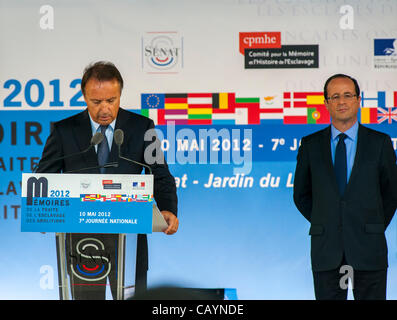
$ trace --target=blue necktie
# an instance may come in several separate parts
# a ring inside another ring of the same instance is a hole
[[[334,168],[339,190],[341,196],[343,195],[347,184],[347,161],[345,139],[347,138],[347,134],[342,133],[338,135],[339,138],[338,143],[336,147]]]
[[[100,144],[99,144],[97,152],[98,159],[98,163],[101,167],[102,166],[107,163],[108,158],[109,154],[109,147],[108,142],[106,137],[105,132],[108,126],[102,126],[101,124],[100,128],[101,132],[104,136],[104,138]],[[100,173],[105,173],[106,169],[104,168],[100,168]]]

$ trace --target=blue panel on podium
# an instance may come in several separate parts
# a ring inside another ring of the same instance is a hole
[[[23,174],[22,183],[22,198],[21,231],[26,232],[56,232],[79,233],[152,233],[153,193],[153,177],[149,175],[103,175],[97,174],[93,175],[79,174]]]

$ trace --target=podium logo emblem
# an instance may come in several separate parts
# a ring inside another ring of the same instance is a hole
[[[115,183],[111,180],[102,180],[102,184],[104,189],[120,189],[122,188],[122,184],[120,183]]]
[[[110,257],[106,252],[104,243],[98,239],[94,238],[82,238],[75,246],[76,253],[71,255],[72,261],[71,265],[70,265],[72,273],[78,278],[85,281],[93,282],[101,280],[107,277],[112,268]]]
[[[135,190],[144,190],[145,188],[145,182],[132,182],[132,188]]]
[[[48,180],[44,177],[37,178],[33,177],[30,177],[27,182],[27,205],[32,205],[33,201],[33,197],[48,197]]]

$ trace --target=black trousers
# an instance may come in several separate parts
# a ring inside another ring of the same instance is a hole
[[[351,282],[353,295],[355,300],[386,300],[387,270],[365,271],[355,270],[350,267],[344,256],[343,258],[340,267],[333,270],[317,272],[313,271],[314,288],[316,300],[347,300],[348,293],[347,282],[348,275],[352,274]]]

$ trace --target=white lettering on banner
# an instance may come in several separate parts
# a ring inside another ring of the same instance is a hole
[[[267,175],[262,177],[259,182],[260,187],[264,188],[268,188],[269,186],[272,188],[278,188],[280,184],[280,177],[275,177],[268,173]]]
[[[271,36],[265,35],[266,36],[249,37],[245,37],[243,41],[244,43],[249,45],[250,48],[253,44],[274,44],[277,42],[277,38],[275,36]]]
[[[209,175],[209,179],[208,182],[203,186],[206,188],[214,187],[215,188],[223,188],[227,187],[234,188],[250,188],[253,186],[254,178],[252,177],[244,177],[244,174],[238,174],[232,177],[214,177],[214,176],[213,172]]]
[[[260,175],[255,177],[253,176],[246,176],[243,174],[238,174],[231,176],[217,176],[213,173],[209,173],[209,175],[205,183],[202,183],[202,186],[207,189],[211,188],[215,188],[217,189],[221,188],[225,189],[230,188],[230,189],[239,188],[243,189],[246,188],[254,188],[255,179],[258,179],[257,183],[260,188],[270,188],[277,189],[281,186],[285,186],[287,188],[293,188],[293,180],[294,174],[291,172],[289,172],[286,178],[279,176],[271,174],[270,172],[262,176]],[[190,182],[186,173],[185,173],[180,177],[175,177],[176,184],[177,188],[186,188],[193,185],[200,185],[200,181],[194,177],[190,184],[188,184],[188,180]]]
[[[94,224],[109,224],[107,223],[114,224],[134,224],[134,225],[138,224],[138,219],[118,219],[98,218],[79,218],[79,223]]]
[[[42,16],[41,17],[39,23],[41,29],[44,30],[54,30],[54,8],[50,5],[44,5],[40,7],[39,13],[44,15]]]
[[[187,179],[187,175],[185,172],[181,178],[177,177],[175,177],[176,187],[179,188],[185,188],[188,186],[186,185]]]
[[[288,55],[291,56],[297,56],[295,57],[302,56],[314,56],[314,52],[308,51],[306,51],[300,52],[296,50],[291,50],[293,51],[288,51]]]
[[[288,176],[286,186],[288,188],[292,188],[293,186],[293,181],[292,183],[293,178],[293,174],[291,173],[289,173]]]
[[[271,141],[273,144],[271,151],[277,151],[280,146],[282,147],[283,146],[287,143],[286,142],[285,138],[272,138]],[[296,139],[298,138],[293,138],[292,143],[289,147],[289,150],[294,151],[296,151],[299,146],[300,146],[301,142],[301,140]]]

